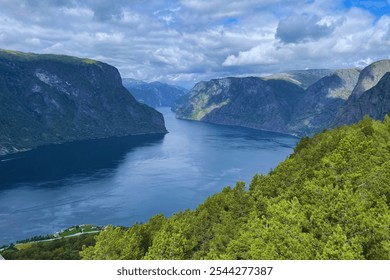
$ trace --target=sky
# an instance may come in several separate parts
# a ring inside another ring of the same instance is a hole
[[[376,60],[390,58],[390,0],[245,0],[237,1],[215,0],[151,0],[147,1],[135,0],[43,0],[0,0],[0,48],[26,52],[64,54],[103,61],[118,68],[123,78],[132,78],[147,81],[159,81],[191,88],[198,81],[230,76],[261,76],[294,69],[363,67]]]

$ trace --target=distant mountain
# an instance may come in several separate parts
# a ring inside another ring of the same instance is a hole
[[[123,83],[124,87],[129,90],[134,97],[140,102],[146,104],[155,108],[164,106],[171,107],[177,100],[179,98],[188,92],[188,90],[184,88],[163,83],[159,82],[154,82],[148,83],[141,81],[128,78],[124,78]]]
[[[234,125],[304,136],[313,134],[334,126],[354,123],[360,120],[367,114],[374,118],[383,120],[384,115],[390,111],[390,103],[386,103],[390,92],[386,72],[390,72],[390,60],[382,60],[372,64],[361,70],[357,69],[321,70],[300,70],[277,74],[261,78],[223,78],[199,83],[185,96],[180,99],[174,109],[178,118],[197,120],[221,124]]]
[[[34,148],[41,145],[79,140],[103,138],[136,134],[155,133],[165,133],[164,119],[160,113],[151,108],[136,101],[122,85],[120,74],[116,68],[107,64],[93,60],[59,55],[42,55],[12,51],[0,50],[0,155]]]
[[[369,115],[373,118],[383,120],[384,115],[388,113],[390,109],[390,105],[388,102],[390,91],[389,83],[387,81],[388,77],[387,73],[390,73],[390,60],[380,60],[369,65],[361,71],[358,81],[349,98],[348,99],[339,111],[333,122],[333,126],[355,123],[363,118],[364,115]]]
[[[298,85],[305,89],[307,88],[325,76],[333,74],[334,70],[326,69],[310,69],[306,70],[293,70],[264,77],[263,79],[265,79],[284,80],[289,81]]]
[[[344,69],[334,71],[333,73],[324,77],[312,85],[306,90],[295,108],[289,123],[287,131],[301,135],[311,135],[331,126],[333,120],[341,107],[349,97],[356,84],[357,83],[360,71],[359,69]]]
[[[289,81],[270,79],[267,80],[255,77],[248,77],[246,78],[231,78],[217,79],[206,82],[200,82],[192,89],[188,95],[188,101],[176,108],[176,113],[179,118],[197,120],[220,124],[233,125],[281,132],[285,132],[287,124],[294,108],[300,97],[303,93],[303,88]]]

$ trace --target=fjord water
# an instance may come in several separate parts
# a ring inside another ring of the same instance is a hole
[[[254,173],[267,173],[290,154],[298,139],[291,136],[236,127],[222,126],[193,121],[177,120],[169,108],[158,108],[164,115],[167,129],[170,133],[163,135],[148,135],[85,141],[42,147],[31,151],[0,157],[0,245],[35,236],[50,234],[73,225],[86,224],[105,225],[109,224],[129,226],[135,222],[143,222],[155,214],[162,213],[168,216],[177,211],[188,209],[193,209],[207,197],[218,192],[225,186],[234,186],[237,181],[244,181],[248,186]]]

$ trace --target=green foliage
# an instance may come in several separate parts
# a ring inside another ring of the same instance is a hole
[[[157,232],[159,232],[166,221],[165,217],[162,215],[157,215],[150,219],[148,223],[139,225],[137,223],[127,230],[127,228],[108,226],[96,237],[96,246],[83,246],[83,250],[80,252],[80,256],[84,259],[105,259],[109,260],[128,259],[142,259],[147,250],[151,245],[152,240]]]
[[[390,117],[387,116],[383,123],[366,117],[359,123],[350,127],[345,126],[318,134],[311,139],[303,138],[296,148],[293,154],[267,175],[255,175],[248,190],[239,182],[235,188],[227,187],[220,193],[209,198],[195,210],[178,213],[167,219],[155,217],[144,225],[135,225],[130,229],[110,228],[98,236],[96,246],[85,248],[81,254],[85,259],[124,259],[128,258],[151,259],[390,259]]]
[[[14,246],[10,246],[5,250],[1,252],[4,258],[8,260],[76,260],[80,259],[79,252],[82,248],[83,245],[92,246],[95,244],[94,234],[86,234],[83,235],[51,241],[37,242],[31,243],[27,246],[18,246],[18,248]]]

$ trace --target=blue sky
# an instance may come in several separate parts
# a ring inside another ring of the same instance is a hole
[[[260,76],[292,69],[363,67],[373,61],[390,57],[390,0],[326,0],[245,0],[237,1],[215,0],[173,0],[169,1],[113,0],[54,0],[50,1],[0,0],[0,48],[31,52],[65,54],[101,60],[117,67],[123,76],[148,81],[160,81],[190,87],[201,80],[230,76]]]
[[[348,9],[355,7],[366,10],[373,14],[375,17],[379,18],[384,15],[389,15],[390,13],[390,7],[389,3],[390,3],[388,0],[345,0],[344,2],[343,0],[343,5]]]

